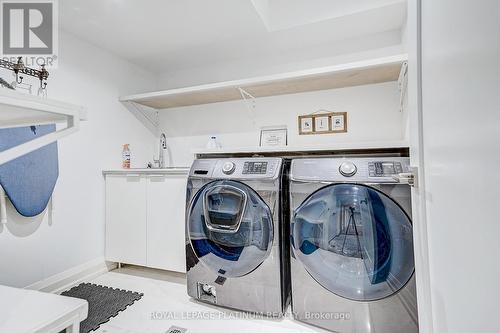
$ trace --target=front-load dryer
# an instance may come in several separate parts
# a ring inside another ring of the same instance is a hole
[[[292,161],[290,174],[291,248],[292,308],[295,319],[340,333],[358,332],[410,333],[418,332],[417,306],[414,271],[414,257],[411,212],[411,193],[409,185],[399,183],[397,174],[409,172],[409,159],[401,157],[338,157],[326,158],[296,159]]]
[[[288,209],[282,210],[282,194],[286,192],[286,184],[283,180],[284,160],[277,158],[228,158],[226,159],[203,159],[195,160],[190,171],[187,194],[186,231],[187,269],[187,289],[189,296],[201,301],[235,309],[263,314],[269,316],[281,316],[289,301],[290,290],[289,271],[288,218],[285,223],[283,217],[288,215]]]

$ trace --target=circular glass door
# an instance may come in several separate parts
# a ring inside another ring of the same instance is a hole
[[[310,195],[294,213],[291,231],[292,247],[295,255],[302,263],[307,271],[317,282],[330,291],[342,297],[359,301],[370,301],[385,298],[397,292],[410,280],[414,270],[412,227],[409,217],[395,201],[373,187],[357,184],[334,184],[322,188]]]
[[[199,190],[192,200],[188,213],[188,232],[192,248],[198,259],[215,273],[225,277],[238,277],[248,274],[258,267],[269,255],[273,240],[273,223],[270,209],[258,194],[251,188],[240,182],[228,180],[222,180],[209,183]]]

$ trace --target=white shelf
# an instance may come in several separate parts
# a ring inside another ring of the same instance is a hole
[[[308,152],[328,151],[332,152],[336,151],[382,149],[390,149],[409,148],[409,143],[406,141],[384,141],[382,142],[368,142],[346,143],[338,143],[326,145],[295,146],[273,147],[241,147],[217,149],[205,149],[193,150],[192,153],[196,155],[202,155],[235,154],[281,153]]]
[[[162,109],[237,100],[242,98],[240,88],[256,98],[262,97],[330,89],[394,81],[398,80],[402,64],[407,60],[407,54],[393,56],[313,69],[266,76],[246,79],[222,82],[140,94],[121,97],[120,102],[132,102],[156,109]]]
[[[171,167],[167,168],[142,168],[120,169],[113,169],[103,170],[102,173],[104,175],[161,175],[171,175],[188,174],[190,169],[189,167]]]
[[[86,114],[83,107],[78,106],[58,101],[47,99],[43,99],[39,97],[5,89],[0,89],[0,128],[16,127],[23,126],[37,125],[53,123],[66,122],[69,117],[74,117],[82,120],[86,120]]]
[[[37,125],[66,122],[66,128],[57,131],[4,151],[0,153],[0,165],[58,140],[77,131],[79,127],[80,120],[86,120],[86,113],[83,107],[48,99],[44,99],[34,96],[6,89],[0,89],[0,128],[6,128]]]

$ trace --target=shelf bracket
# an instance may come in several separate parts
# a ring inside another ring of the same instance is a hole
[[[408,62],[404,61],[401,66],[400,75],[399,73],[398,82],[398,87],[400,94],[400,112],[404,111],[405,98],[407,93],[408,77]]]
[[[251,103],[252,110],[253,109],[255,109],[256,105],[256,100],[254,96],[242,88],[240,87],[238,87],[238,89],[243,100],[247,103],[247,108],[248,106],[248,100],[250,97],[252,105]]]
[[[135,102],[129,101],[123,103],[131,113],[147,128],[156,136],[160,135],[159,134],[160,121],[159,120],[159,113],[157,109],[141,105]]]
[[[256,98],[251,94],[244,89],[240,87],[238,87],[241,97],[250,113],[252,118],[252,122],[254,126],[256,125],[255,116],[256,102]],[[249,104],[249,99],[251,100],[251,104]]]

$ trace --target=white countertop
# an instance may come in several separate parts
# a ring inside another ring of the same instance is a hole
[[[410,144],[406,141],[383,141],[379,142],[363,142],[341,143],[334,143],[327,145],[317,145],[295,146],[265,147],[260,147],[256,146],[250,147],[239,147],[216,149],[196,149],[191,152],[196,155],[213,154],[225,154],[248,153],[268,153],[291,152],[304,152],[327,151],[357,150],[374,149],[387,149],[408,148]]]
[[[66,324],[80,322],[87,318],[88,312],[88,305],[87,301],[76,298],[69,297],[29,290],[2,286],[0,284],[0,332],[57,332],[68,327]]]
[[[188,174],[190,169],[189,167],[170,167],[168,168],[141,168],[119,169],[113,169],[103,170],[102,173],[104,175],[119,174],[119,175],[148,174]]]

